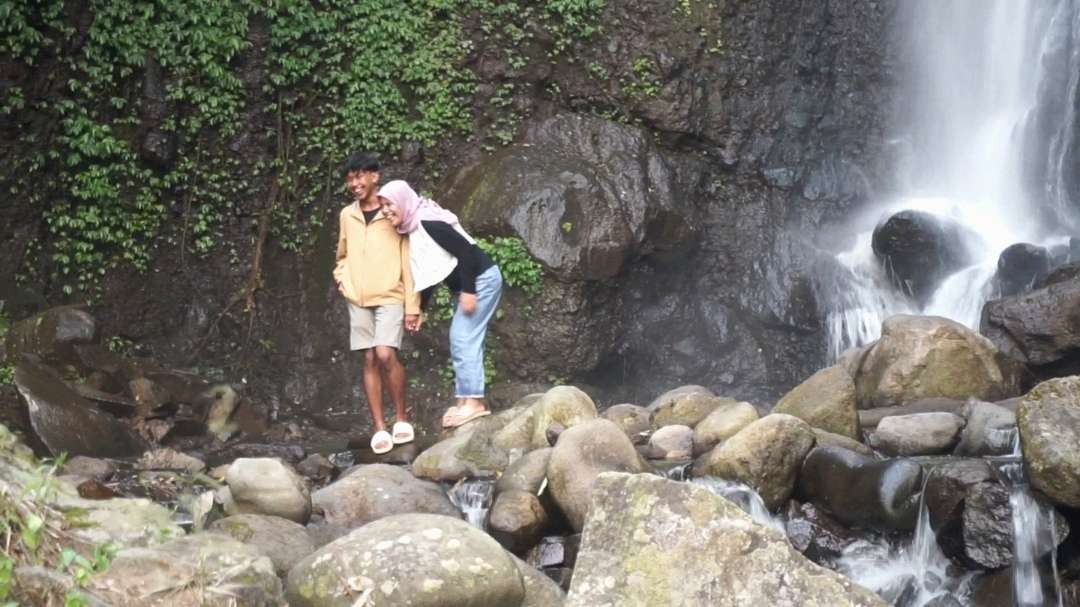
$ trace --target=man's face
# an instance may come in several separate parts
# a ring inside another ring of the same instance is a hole
[[[349,191],[353,193],[355,199],[359,201],[365,201],[374,192],[379,180],[380,175],[378,171],[352,171],[347,174],[346,179],[346,184]]]

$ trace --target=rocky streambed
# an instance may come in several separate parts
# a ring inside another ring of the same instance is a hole
[[[0,474],[12,572],[9,594],[33,605],[77,595],[90,604],[391,605],[743,605],[766,601],[781,605],[994,605],[1075,604],[1080,574],[1073,533],[1080,488],[1080,377],[1054,377],[1029,389],[1030,377],[986,338],[940,317],[898,316],[886,320],[879,340],[806,379],[775,403],[748,403],[692,385],[669,390],[648,403],[598,406],[589,394],[571,385],[528,395],[460,428],[374,457],[344,434],[316,434],[305,424],[269,421],[233,387],[110,352],[94,343],[93,319],[78,309],[64,307],[16,325],[5,344],[6,359],[15,361],[15,398],[4,416],[19,435],[3,429]],[[38,456],[69,454],[61,467],[45,465],[22,442],[34,444]],[[49,541],[27,540],[35,527]],[[92,565],[74,567],[76,553]]]

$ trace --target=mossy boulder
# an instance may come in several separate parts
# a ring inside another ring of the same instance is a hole
[[[860,438],[860,434],[855,385],[854,380],[843,366],[837,365],[819,371],[793,389],[778,401],[772,412],[789,414],[799,418],[816,428],[857,440]]]
[[[549,446],[547,431],[549,426],[556,424],[564,428],[569,428],[598,418],[598,413],[594,402],[584,391],[572,386],[556,386],[547,391],[537,402],[530,445],[534,449]]]
[[[1040,490],[1058,504],[1072,508],[1080,507],[1080,375],[1049,380],[1038,385],[1021,399],[1017,412],[1017,420],[1026,470],[1033,486]]]

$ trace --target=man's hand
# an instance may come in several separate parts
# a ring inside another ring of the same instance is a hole
[[[419,331],[423,323],[423,316],[420,314],[411,314],[405,316],[404,326],[407,331],[414,332]]]
[[[459,303],[462,310],[466,315],[470,315],[475,312],[477,305],[477,298],[476,294],[466,293],[462,292],[459,296]]]

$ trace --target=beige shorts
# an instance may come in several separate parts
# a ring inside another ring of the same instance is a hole
[[[350,350],[357,350],[369,349],[375,346],[390,346],[396,348],[400,348],[403,336],[404,305],[384,305],[372,307],[360,307],[348,301],[350,320]]]

